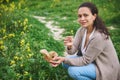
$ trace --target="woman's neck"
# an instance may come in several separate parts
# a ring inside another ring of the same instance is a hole
[[[92,32],[94,28],[91,26],[92,27],[87,27],[87,34],[93,33]]]

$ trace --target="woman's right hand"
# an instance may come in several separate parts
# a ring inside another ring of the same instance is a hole
[[[64,45],[69,49],[71,49],[73,44],[73,36],[69,36],[65,37],[64,41]]]

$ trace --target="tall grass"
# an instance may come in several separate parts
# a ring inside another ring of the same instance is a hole
[[[58,24],[53,24],[65,29],[65,31],[62,36],[70,35],[74,35],[76,31],[79,27],[79,25],[77,22],[77,10],[80,3],[84,2],[84,0],[33,0],[1,0],[0,3],[0,79],[3,80],[72,80],[68,75],[66,70],[63,69],[61,65],[55,68],[53,68],[44,60],[42,56],[39,52],[39,50],[45,48],[49,51],[53,50],[57,52],[60,56],[63,56],[64,49],[63,42],[62,40],[58,41],[53,39],[53,36],[47,34],[52,34],[48,28],[44,24],[40,22],[32,16],[41,16],[46,17],[46,21],[50,21],[52,20],[58,22]],[[119,51],[120,43],[120,39],[119,35],[120,35],[119,31],[120,31],[118,18],[120,14],[116,8],[119,5],[115,5],[113,4],[118,4],[115,1],[107,0],[106,1],[102,0],[101,1],[97,0],[86,0],[86,1],[90,1],[96,4],[97,4],[98,7],[100,11],[100,15],[103,19],[108,27],[112,26],[116,28],[114,30],[110,30],[112,40],[117,51],[119,59],[120,59],[120,49]]]

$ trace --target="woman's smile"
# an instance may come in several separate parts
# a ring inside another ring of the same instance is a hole
[[[86,24],[88,22],[80,22],[80,23],[82,26]]]

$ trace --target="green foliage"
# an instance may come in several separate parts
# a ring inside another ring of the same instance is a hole
[[[26,34],[28,33],[30,26],[28,24],[28,19],[20,15],[19,11],[21,11],[21,5],[25,4],[24,3],[24,1],[22,0],[17,4],[16,3],[12,1],[6,0],[6,3],[5,1],[1,1],[0,10],[1,8],[0,15],[0,34],[0,66],[0,79],[4,79],[6,80],[11,79],[9,80],[23,79],[29,78],[31,76],[29,72],[29,68],[31,60],[33,60],[32,55],[33,57],[33,52],[31,51],[29,42]],[[23,13],[21,14],[25,16],[25,14]],[[3,62],[4,60],[4,64]]]
[[[4,0],[0,0],[0,80],[72,80],[67,74],[66,70],[63,69],[61,65],[59,67],[53,68],[45,61],[44,61],[42,56],[39,52],[39,50],[45,48],[49,51],[53,50],[57,52],[59,55],[63,56],[64,49],[63,42],[54,40],[52,36],[47,33],[51,34],[49,29],[45,27],[45,25],[34,18],[33,17],[34,15],[47,17],[46,18],[47,22],[52,20],[58,22],[58,24],[57,25],[66,30],[63,35],[63,36],[70,35],[75,35],[76,30],[79,28],[79,24],[77,22],[77,10],[80,3],[84,2],[84,0],[55,0]],[[114,26],[115,29],[111,30],[110,29],[111,36],[119,58],[120,60],[120,41],[119,34],[120,36],[119,20],[118,21],[120,13],[118,11],[119,7],[120,8],[117,0],[112,1],[110,0],[100,0],[87,0],[85,1],[90,1],[94,3],[98,6],[100,14],[99,15],[103,18],[106,23],[107,26]]]
[[[43,60],[42,56],[39,51],[40,49],[45,48],[49,50],[55,50],[57,53],[58,51],[60,56],[61,54],[59,53],[62,53],[64,49],[63,44],[58,41],[56,41],[51,37],[53,36],[48,36],[49,29],[48,31],[48,29],[44,27],[45,26],[33,18],[29,15],[26,14],[28,9],[23,7],[26,2],[24,0],[16,1],[17,2],[7,0],[5,1],[1,1],[0,10],[0,51],[0,79],[5,80],[39,80],[53,79],[58,80],[58,77],[61,77],[59,70],[58,72],[56,70],[49,66],[49,64]],[[56,48],[56,44],[61,47]],[[63,77],[64,75],[66,73],[63,73]],[[62,78],[66,78],[66,75],[65,77]],[[39,35],[42,34],[44,35]],[[61,68],[58,69],[60,70]],[[33,24],[30,24],[31,23]],[[54,75],[56,76],[53,76]],[[51,77],[52,76],[54,77]]]

